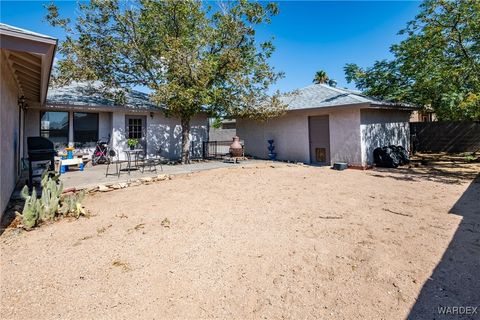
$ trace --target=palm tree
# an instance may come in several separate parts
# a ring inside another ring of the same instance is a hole
[[[328,85],[332,87],[336,87],[337,85],[337,81],[333,79],[328,79],[327,84],[328,82]]]
[[[329,78],[325,71],[321,70],[319,71],[317,71],[313,80],[314,83],[317,84],[322,84],[326,83],[329,79]]]

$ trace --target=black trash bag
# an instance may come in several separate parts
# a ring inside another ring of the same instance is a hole
[[[391,145],[389,146],[385,146],[380,148],[376,148],[373,153],[376,166],[381,167],[396,168],[400,165],[404,165],[410,162],[408,153],[404,147],[400,146]]]
[[[374,154],[374,161],[376,165],[376,166],[381,167],[393,168],[397,168],[400,163],[400,158],[397,154],[391,147],[385,147],[387,146],[379,148],[374,149],[373,156]]]
[[[390,145],[392,146],[388,146],[396,153],[396,155],[399,160],[399,165],[405,165],[409,163],[410,161],[408,153],[406,149],[402,146],[398,146]]]

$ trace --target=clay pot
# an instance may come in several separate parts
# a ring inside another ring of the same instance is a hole
[[[241,157],[243,152],[241,151],[243,150],[242,146],[239,141],[239,137],[238,136],[234,136],[236,137],[233,137],[233,141],[231,145],[230,146],[230,153],[232,157]]]

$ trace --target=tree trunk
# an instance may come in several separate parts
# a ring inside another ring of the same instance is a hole
[[[189,164],[190,162],[190,139],[189,135],[190,133],[190,119],[183,119],[182,117],[181,121],[182,131],[182,148],[181,163],[184,164]]]

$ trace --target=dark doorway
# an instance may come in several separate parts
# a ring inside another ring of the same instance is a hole
[[[309,116],[309,133],[310,155],[310,160],[311,164],[320,165],[330,165],[330,148],[329,125],[329,115],[324,115],[322,116]]]

